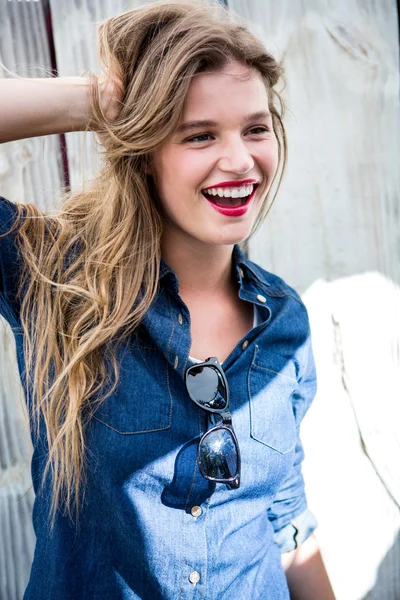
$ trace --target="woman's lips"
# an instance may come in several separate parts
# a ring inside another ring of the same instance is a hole
[[[211,198],[203,194],[204,197],[211,205],[217,212],[226,216],[241,216],[247,212],[248,207],[256,192],[258,185],[255,185],[253,191],[250,196],[246,199],[245,203],[241,204],[237,206],[221,205],[216,202]],[[220,199],[218,195],[215,200]]]

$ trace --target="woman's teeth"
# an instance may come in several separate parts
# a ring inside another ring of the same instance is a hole
[[[209,188],[204,190],[204,192],[210,195],[228,198],[242,198],[248,196],[252,193],[254,187],[252,183],[251,185],[247,185],[239,187],[231,187]]]
[[[203,194],[204,194],[208,197],[218,197],[218,202],[214,202],[222,206],[238,206],[243,203],[243,199],[246,200],[252,194],[254,187],[253,183],[239,187],[230,187],[208,188],[203,190]],[[219,200],[221,197],[223,200]]]

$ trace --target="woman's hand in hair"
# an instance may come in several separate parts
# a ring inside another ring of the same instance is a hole
[[[101,105],[104,115],[108,121],[113,121],[118,115],[122,107],[121,102],[124,90],[123,81],[119,74],[111,71],[107,72],[103,70],[98,78],[98,84],[100,100]]]
[[[105,120],[112,123],[118,116],[122,107],[122,100],[124,92],[124,86],[122,78],[119,73],[111,71],[102,70],[97,80],[100,104]],[[102,145],[103,144],[107,134],[103,132],[96,131],[98,137]]]

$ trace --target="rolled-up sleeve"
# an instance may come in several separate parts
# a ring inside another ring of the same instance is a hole
[[[314,398],[317,389],[315,364],[310,336],[307,343],[305,364],[299,382],[298,388],[292,395],[293,410],[297,427],[297,440],[292,468],[283,484],[279,490],[268,512],[268,516],[274,528],[275,533],[274,540],[280,548],[281,552],[287,552],[295,549],[310,536],[317,527],[317,520],[313,513],[308,509],[303,477],[301,468],[304,457],[304,452],[300,437],[300,425]]]

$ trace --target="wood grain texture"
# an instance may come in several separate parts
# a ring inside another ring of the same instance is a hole
[[[354,0],[335,2],[312,0],[305,2],[271,2],[232,0],[229,5],[245,19],[274,55],[284,60],[287,85],[284,95],[288,109],[286,121],[289,141],[289,160],[287,173],[278,197],[263,227],[250,245],[250,256],[270,270],[282,276],[302,293],[319,277],[329,279],[376,270],[400,282],[399,207],[400,183],[398,165],[400,153],[399,137],[400,123],[398,90],[399,86],[398,37],[396,2],[391,0],[381,2]]]
[[[24,398],[15,357],[15,342],[10,327],[3,320],[0,329],[0,363],[1,367],[0,386],[0,598],[6,600],[17,600],[21,599],[28,580],[34,549],[35,537],[32,525],[32,511],[34,495],[31,485],[30,463],[32,450]]]
[[[59,76],[70,76],[83,75],[89,70],[96,75],[100,75],[100,64],[97,52],[97,43],[96,30],[97,24],[109,17],[116,15],[136,5],[132,0],[103,0],[96,2],[89,0],[76,0],[72,2],[60,2],[56,0],[50,0],[55,48]],[[78,190],[85,186],[97,171],[100,164],[100,157],[95,144],[95,134],[91,132],[75,132],[66,134],[71,189]]]

